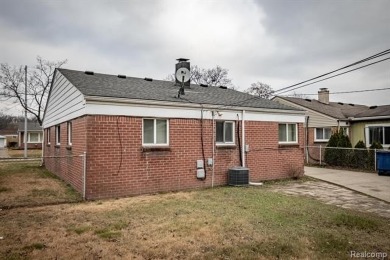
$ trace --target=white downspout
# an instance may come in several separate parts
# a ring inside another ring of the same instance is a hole
[[[41,166],[45,165],[44,164],[44,156],[45,142],[46,138],[45,140],[45,129],[43,129],[42,139],[43,138],[41,141],[42,143],[42,151]]]
[[[242,110],[242,144],[241,148],[242,152],[241,150],[242,156],[242,167],[245,167],[245,161],[246,163],[245,154],[245,143],[246,145],[245,140],[245,117],[244,119],[245,114],[245,110]]]
[[[214,180],[215,162],[215,111],[211,111],[212,113],[212,133],[213,131],[212,138],[212,187],[214,187]]]

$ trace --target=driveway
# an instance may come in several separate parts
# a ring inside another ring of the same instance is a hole
[[[6,148],[0,148],[0,158],[8,158],[9,156]]]
[[[385,201],[390,202],[390,176],[379,176],[373,173],[358,172],[343,170],[339,170],[323,168],[313,167],[305,167],[305,175],[328,182],[336,184],[368,195]]]

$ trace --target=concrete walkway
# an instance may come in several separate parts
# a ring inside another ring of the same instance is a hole
[[[390,203],[390,176],[378,176],[377,174],[371,173],[358,172],[342,170],[337,170],[324,168],[310,167],[305,167],[305,175],[328,182],[336,184],[368,195],[386,201]]]

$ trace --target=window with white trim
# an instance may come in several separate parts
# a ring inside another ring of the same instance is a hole
[[[68,145],[71,146],[72,144],[72,122],[67,122],[67,133]]]
[[[50,144],[50,128],[51,127],[47,128],[46,133],[46,138],[47,144]]]
[[[325,128],[315,128],[315,141],[318,142],[328,142],[330,138],[332,133],[331,128],[323,127]]]
[[[216,143],[219,144],[235,144],[234,126],[234,122],[232,121],[217,121],[216,124]]]
[[[281,123],[279,125],[279,143],[284,144],[293,144],[298,143],[298,137],[297,124]]]
[[[28,141],[26,142],[31,143],[40,143],[42,140],[42,133],[36,132],[28,132]]]
[[[390,145],[390,125],[374,125],[372,126],[368,126],[366,129],[366,137],[368,140],[367,145],[370,146],[373,142],[377,142],[381,144],[381,145],[385,147],[389,147]]]
[[[167,119],[143,119],[143,145],[146,146],[165,146],[169,145],[169,124]]]
[[[60,133],[61,135],[60,125],[56,125],[58,126],[55,126],[55,141],[56,145],[60,145]]]

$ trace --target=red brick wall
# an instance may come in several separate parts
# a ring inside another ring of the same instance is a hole
[[[45,154],[76,154],[81,153],[86,145],[87,155],[87,198],[91,199],[116,197],[194,188],[210,187],[212,180],[212,167],[207,165],[207,158],[212,158],[213,136],[213,126],[211,120],[204,120],[203,124],[205,163],[207,174],[206,180],[197,180],[196,175],[196,160],[203,160],[201,141],[201,127],[200,120],[194,119],[169,119],[169,150],[142,150],[142,118],[118,116],[87,116],[73,121],[73,146],[71,152],[62,146],[58,148],[53,148],[54,136],[54,127],[52,127],[52,145],[47,149]],[[302,124],[299,124],[299,145],[278,147],[278,123],[270,122],[249,122],[245,123],[246,133],[246,143],[250,145],[250,152],[246,154],[246,163],[250,170],[250,181],[286,178],[291,165],[303,169],[303,135]],[[215,147],[214,185],[227,185],[227,172],[230,167],[240,165],[240,156],[239,145],[232,147]],[[77,190],[81,191],[81,160],[78,160],[76,165],[66,166],[62,164],[55,166],[53,162],[46,164],[49,169],[75,186]],[[61,133],[66,135],[66,123],[61,125]],[[236,145],[239,138],[236,134]],[[75,125],[79,126],[76,132]],[[85,130],[88,134],[85,138]]]
[[[278,122],[251,122],[245,122],[246,142],[249,146],[250,151],[247,154],[247,166],[250,170],[250,180],[254,182],[263,180],[278,179],[289,177],[288,172],[294,169],[303,170],[304,158],[304,130],[302,124],[298,124],[298,144],[294,145],[278,145]]]
[[[60,124],[60,145],[55,145],[55,128],[54,126],[50,128],[50,145],[47,144],[47,138],[48,130],[45,128],[44,153],[44,163],[46,168],[74,187],[78,192],[83,193],[83,159],[81,156],[86,150],[86,117],[83,117],[72,120],[72,146],[68,146],[67,134],[67,122]]]

